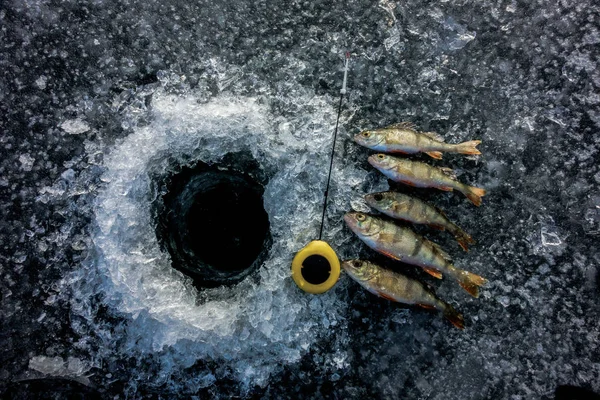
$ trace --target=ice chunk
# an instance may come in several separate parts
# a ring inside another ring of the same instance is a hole
[[[366,202],[364,198],[360,197],[352,200],[350,204],[352,208],[354,211],[367,213],[371,211],[371,209]]]
[[[35,356],[30,359],[29,364],[29,369],[35,370],[44,374],[53,375],[62,375],[66,371],[66,367],[65,362],[62,357],[57,357]]]
[[[19,156],[19,160],[21,164],[24,171],[31,171],[35,160],[30,154],[24,153],[26,154],[22,154]]]
[[[40,89],[42,90],[46,88],[48,78],[47,77],[42,75],[35,81],[36,86]]]
[[[66,133],[73,135],[78,135],[86,132],[90,130],[89,126],[86,122],[79,118],[75,119],[67,120],[63,122],[60,126]]]
[[[541,228],[541,235],[542,245],[547,246],[557,246],[561,244],[562,242],[561,240],[555,232],[549,232],[549,228],[545,226]]]
[[[466,46],[466,44],[475,39],[476,35],[475,31],[468,31],[466,27],[456,22],[453,18],[449,17],[444,22],[444,27],[453,33],[448,37],[448,43],[447,45],[450,50],[459,50]]]

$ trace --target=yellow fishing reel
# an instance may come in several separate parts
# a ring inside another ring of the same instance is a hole
[[[340,262],[334,250],[326,242],[319,240],[312,241],[297,253],[292,262],[292,277],[297,286],[308,293],[315,294],[320,294],[325,292],[332,288],[338,280],[340,275]]]

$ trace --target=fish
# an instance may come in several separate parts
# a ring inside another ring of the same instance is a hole
[[[460,330],[464,329],[464,319],[462,315],[454,309],[454,307],[440,299],[431,291],[426,288],[422,283],[368,261],[353,259],[355,260],[347,260],[342,262],[342,267],[349,276],[363,287],[373,294],[391,301],[412,305],[416,305],[428,309],[434,309],[442,312],[444,317]]]
[[[476,299],[479,295],[479,287],[484,285],[488,281],[479,275],[457,268],[451,262],[451,257],[437,244],[417,234],[409,228],[400,226],[381,218],[358,212],[349,212],[344,215],[344,219],[349,228],[366,244],[374,250],[395,260],[405,263],[420,266],[424,271],[438,279],[442,279],[442,274],[447,274],[459,282],[461,287]]]
[[[433,132],[421,132],[417,131],[412,123],[408,122],[401,122],[384,128],[362,131],[354,136],[354,141],[359,144],[372,150],[388,153],[392,153],[413,154],[422,152],[435,159],[442,159],[442,152],[453,153],[457,153],[469,155],[480,155],[481,153],[476,147],[482,142],[479,140],[474,140],[456,144],[445,143],[443,137]]]
[[[449,220],[445,214],[441,210],[418,199],[401,193],[389,191],[369,194],[364,197],[368,205],[373,208],[392,218],[408,221],[417,224],[424,224],[442,230],[446,230],[453,235],[463,249],[468,252],[468,245],[476,244],[473,238],[458,226]]]
[[[485,189],[471,186],[458,181],[454,172],[449,168],[431,166],[425,163],[396,157],[385,154],[379,153],[368,157],[368,162],[386,176],[394,181],[415,187],[426,188],[432,187],[445,191],[452,191],[455,189],[464,194],[471,202],[477,206],[482,205],[482,198],[486,193]]]

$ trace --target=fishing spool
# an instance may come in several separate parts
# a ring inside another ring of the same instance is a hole
[[[332,288],[339,278],[340,272],[340,262],[335,252],[327,242],[320,240],[313,240],[297,253],[292,262],[292,277],[297,286],[308,293],[315,294],[320,294],[325,292]]]
[[[315,294],[321,294],[331,289],[339,279],[340,271],[340,264],[338,256],[329,244],[321,239],[322,235],[327,205],[328,193],[331,177],[337,135],[343,97],[346,93],[347,74],[348,70],[349,53],[346,54],[343,83],[340,92],[340,96],[336,123],[333,140],[327,184],[324,194],[323,210],[319,235],[319,239],[312,241],[299,251],[294,258],[292,262],[291,274],[294,281],[298,287],[308,293]]]

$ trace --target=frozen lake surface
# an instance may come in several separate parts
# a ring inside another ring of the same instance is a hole
[[[0,392],[23,390],[23,380],[49,378],[56,388],[72,380],[74,389],[111,397],[289,398],[552,399],[558,386],[573,385],[600,393],[600,67],[600,6],[588,1],[343,2],[235,1],[231,2],[157,1],[25,1],[0,4],[0,277]],[[466,254],[448,234],[417,229],[447,249],[457,265],[489,279],[479,299],[471,298],[450,279],[438,281],[411,267],[405,267],[464,314],[467,328],[460,332],[434,313],[389,303],[366,292],[343,274],[334,289],[318,297],[300,291],[289,276],[292,256],[317,235],[346,50],[351,53],[348,95],[343,104],[324,237],[343,259],[357,257],[380,259],[346,229],[341,216],[352,209],[365,211],[361,195],[393,187],[434,203],[478,241]],[[264,184],[264,209],[268,213],[272,243],[256,272],[235,285],[200,289],[171,265],[171,256],[156,235],[157,215],[167,181],[183,167],[200,162],[218,164],[230,154],[243,154],[257,164]],[[460,180],[487,189],[481,208],[474,207],[461,194],[404,188],[390,183],[367,163],[368,150],[353,143],[350,137],[362,130],[412,120],[423,131],[436,131],[452,143],[481,138],[479,159],[447,154],[442,161],[414,158],[455,169]]]

